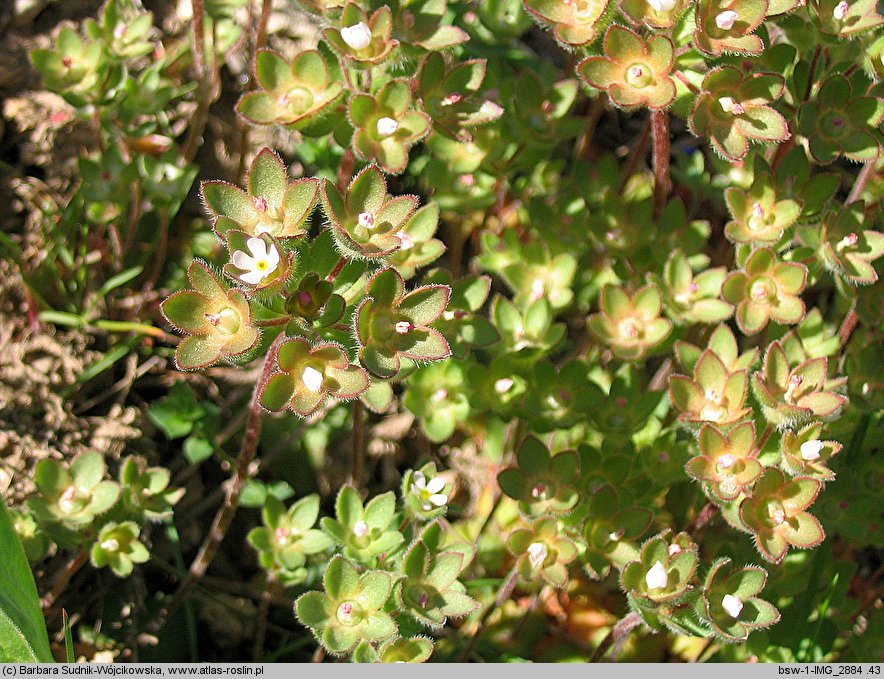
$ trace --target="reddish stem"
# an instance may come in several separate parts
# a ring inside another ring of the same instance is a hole
[[[234,474],[227,487],[225,501],[217,513],[210,529],[197,555],[191,565],[187,576],[181,584],[169,604],[163,607],[147,628],[150,634],[157,634],[172,614],[180,607],[189,591],[198,583],[212,562],[222,542],[237,511],[240,496],[251,473],[250,466],[256,454],[260,436],[263,412],[259,400],[264,387],[273,371],[275,359],[278,349],[285,337],[284,331],[276,337],[265,358],[261,376],[255,386],[250,404],[245,434],[237,460]]]
[[[670,173],[670,142],[668,113],[661,110],[651,110],[651,132],[653,143],[653,169],[655,178],[654,191],[654,215],[658,217],[672,188]]]
[[[345,257],[341,257],[333,269],[327,277],[327,281],[334,281],[337,276],[344,267],[348,261]]]

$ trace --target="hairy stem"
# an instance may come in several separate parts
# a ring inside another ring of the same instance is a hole
[[[757,444],[757,448],[760,454],[762,452],[765,445],[772,434],[775,428],[773,424],[768,424],[761,437]]]
[[[859,200],[869,181],[876,171],[874,162],[868,162],[863,165],[846,200],[845,205],[848,205]]]
[[[614,625],[595,651],[590,660],[591,663],[602,662],[609,649],[614,645],[620,646],[624,642],[626,637],[637,627],[641,624],[641,618],[635,611],[627,614]]]
[[[147,628],[149,633],[156,634],[181,604],[190,590],[198,583],[212,562],[236,513],[240,496],[250,475],[250,466],[256,454],[260,436],[263,413],[259,401],[263,388],[271,374],[278,349],[285,337],[285,333],[280,333],[273,342],[265,358],[261,376],[255,386],[249,408],[245,433],[233,475],[226,489],[224,502],[217,512],[209,532],[189,569],[187,577],[181,584],[169,604],[163,607]]]
[[[342,192],[346,191],[347,186],[351,180],[355,165],[355,156],[352,150],[346,149],[340,163],[337,180],[337,188]]]
[[[328,275],[326,280],[330,281],[334,281],[337,276],[347,263],[347,257],[341,257],[335,266],[332,270]]]
[[[89,554],[87,550],[82,550],[75,555],[66,565],[55,581],[50,592],[42,598],[41,603],[43,608],[50,608],[58,598],[65,590],[73,577],[89,560]]]
[[[849,340],[859,321],[860,320],[854,306],[847,314],[839,329],[839,339],[841,348],[843,349]]]
[[[361,401],[357,398],[353,404],[353,455],[352,478],[353,485],[359,490],[362,480],[365,455],[365,410]]]
[[[498,590],[493,601],[484,611],[478,623],[476,631],[470,640],[460,658],[460,662],[467,662],[472,655],[478,642],[483,635],[486,623],[493,612],[501,608],[505,602],[509,599],[518,581],[518,574],[515,565],[510,571]]]
[[[257,617],[257,626],[253,650],[253,658],[254,662],[260,662],[264,653],[269,612],[270,607],[273,596],[276,592],[277,588],[276,580],[273,574],[269,572],[267,581],[260,602]]]
[[[651,123],[651,132],[653,143],[653,170],[655,179],[654,188],[654,216],[658,217],[672,188],[672,183],[670,175],[670,141],[668,112],[660,110],[652,110],[650,115]]]

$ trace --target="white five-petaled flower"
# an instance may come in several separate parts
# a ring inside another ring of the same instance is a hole
[[[722,30],[728,30],[732,29],[738,17],[737,11],[731,10],[726,10],[716,15],[715,22],[717,27]]]
[[[833,18],[839,21],[843,21],[847,16],[849,12],[850,7],[849,3],[844,0],[841,0],[836,6],[833,11]]]
[[[545,543],[534,542],[527,547],[527,551],[529,562],[532,568],[536,570],[543,564],[548,554],[548,549]]]
[[[413,475],[411,490],[417,497],[420,502],[422,511],[427,511],[444,506],[448,500],[448,495],[441,493],[445,485],[443,479],[438,476],[428,480],[422,472],[416,471]]]
[[[385,137],[392,135],[399,129],[399,124],[396,120],[389,117],[382,117],[377,120],[376,127],[378,135]]]
[[[647,4],[653,8],[656,12],[661,13],[666,13],[670,11],[674,8],[676,3],[675,0],[647,0]]]
[[[814,461],[820,458],[824,445],[821,441],[815,439],[806,441],[800,445],[800,454],[802,459],[806,461]]]
[[[648,589],[652,590],[665,588],[668,582],[668,576],[666,570],[661,561],[657,560],[646,574],[645,579]]]
[[[301,379],[306,388],[312,392],[317,393],[321,391],[323,384],[324,377],[322,372],[311,366],[306,366],[302,372]]]
[[[275,246],[268,246],[264,239],[252,237],[247,240],[246,245],[250,254],[239,250],[234,251],[232,258],[233,265],[246,272],[237,276],[243,281],[252,285],[256,285],[269,276],[277,269],[281,259],[280,255]]]
[[[372,35],[370,28],[364,22],[360,22],[352,26],[343,28],[339,31],[343,40],[351,49],[358,50],[365,49],[371,43]]]
[[[730,594],[725,594],[722,600],[722,606],[727,613],[734,619],[738,618],[744,606],[743,602],[737,597]]]

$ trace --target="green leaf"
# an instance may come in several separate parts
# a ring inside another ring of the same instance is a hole
[[[212,212],[217,215],[229,217],[239,223],[248,222],[254,215],[254,208],[251,201],[246,193],[234,185],[221,181],[208,181],[201,184],[201,191],[206,204]]]
[[[386,182],[380,170],[375,166],[369,166],[357,175],[351,183],[348,189],[346,201],[348,212],[354,216],[364,212],[376,213],[384,203],[387,190]]]
[[[266,384],[260,397],[260,404],[265,408],[273,412],[278,412],[286,408],[294,393],[295,389],[295,380],[292,374],[286,372],[276,374],[271,377]]]
[[[256,59],[255,68],[258,81],[263,88],[275,93],[280,93],[292,87],[294,81],[289,63],[281,55],[271,50],[263,49],[258,52]]]
[[[97,452],[91,451],[78,456],[72,463],[70,467],[70,472],[73,479],[76,484],[81,487],[90,489],[96,487],[104,477],[106,466],[103,457]]]
[[[54,662],[34,580],[22,546],[12,524],[5,502],[0,501],[0,594],[0,662],[10,663],[19,662]]]
[[[369,526],[378,528],[382,530],[386,529],[389,525],[394,515],[396,502],[394,492],[388,492],[371,499],[366,505],[364,511],[364,519]]]
[[[248,175],[248,190],[251,195],[263,197],[271,207],[280,207],[288,184],[286,169],[276,153],[269,148],[265,147],[256,156],[250,167]]]
[[[214,447],[211,441],[199,436],[193,435],[185,439],[183,446],[183,453],[185,457],[191,465],[196,465],[210,458],[214,451]]]

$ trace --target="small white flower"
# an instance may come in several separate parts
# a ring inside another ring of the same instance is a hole
[[[340,32],[342,40],[353,50],[361,50],[366,48],[371,43],[372,35],[370,28],[364,22],[360,22],[352,26],[343,28]]]
[[[813,461],[819,459],[824,446],[823,442],[815,439],[804,442],[800,445],[800,452],[801,458],[806,461]]]
[[[676,3],[675,0],[647,0],[647,4],[658,13],[665,13],[670,12],[674,8]]]
[[[242,281],[254,285],[258,284],[276,270],[281,260],[279,252],[274,246],[268,246],[262,238],[248,238],[246,244],[250,254],[239,250],[234,251],[231,262],[238,268],[246,272],[238,276]]]
[[[414,246],[414,242],[410,235],[403,230],[399,230],[395,235],[400,243],[400,250],[403,251],[410,249]]]
[[[514,384],[514,380],[512,378],[508,378],[504,377],[506,378],[501,378],[495,381],[494,386],[495,392],[501,395],[504,394],[510,390]]]
[[[100,545],[104,550],[113,552],[119,550],[120,545],[118,541],[114,538],[110,538],[103,541]]]
[[[545,284],[544,280],[539,278],[533,280],[531,288],[531,293],[530,298],[532,301],[536,301],[543,297],[545,292]]]
[[[317,393],[321,391],[323,385],[324,375],[318,370],[310,366],[304,368],[301,376],[301,380],[307,389],[312,392]]]
[[[368,534],[368,527],[367,523],[363,520],[359,520],[354,524],[353,529],[353,533],[357,538],[361,538]]]
[[[722,30],[728,30],[732,29],[738,17],[737,11],[731,10],[726,10],[716,15],[715,22],[717,27]]]
[[[399,128],[399,123],[394,119],[387,117],[381,117],[376,124],[376,129],[378,134],[383,137],[387,137],[395,133]]]
[[[723,406],[714,404],[706,404],[701,410],[699,414],[701,420],[713,422],[717,422],[724,418],[727,414],[727,410]]]
[[[63,493],[58,501],[58,505],[62,512],[66,513],[70,513],[75,509],[76,505],[77,489],[73,486],[68,486]]]
[[[526,550],[528,555],[530,565],[534,569],[538,569],[544,562],[548,554],[548,548],[544,543],[531,543]]]
[[[395,324],[394,328],[397,334],[406,334],[410,332],[414,327],[412,323],[408,321],[400,321]]]
[[[722,606],[731,617],[735,619],[739,616],[743,608],[743,602],[737,597],[730,594],[725,594],[722,600]]]
[[[673,556],[681,552],[682,550],[681,546],[676,543],[671,543],[668,548],[668,552],[669,556]]]
[[[658,560],[649,570],[646,574],[645,579],[648,589],[652,590],[665,588],[668,582],[668,575],[661,561]]]
[[[437,477],[427,480],[426,476],[420,471],[414,472],[411,487],[411,491],[420,500],[422,511],[427,511],[444,506],[448,500],[448,496],[440,492],[444,489],[445,484],[442,478]]]
[[[728,454],[724,454],[718,458],[717,465],[720,469],[725,470],[730,469],[734,465],[736,461],[733,455]]]
[[[843,21],[847,16],[849,12],[850,8],[849,3],[844,0],[841,0],[836,6],[833,11],[833,18],[839,21]]]
[[[373,227],[375,220],[374,215],[370,212],[363,212],[358,215],[357,220],[358,224],[362,227],[367,229]]]
[[[743,105],[737,102],[732,97],[720,97],[717,102],[726,113],[731,113],[735,115],[742,115],[745,111]]]
[[[495,102],[487,100],[480,105],[479,112],[484,115],[502,115],[505,109]],[[464,175],[465,177],[469,175]]]
[[[835,250],[840,253],[846,248],[855,246],[858,242],[859,238],[856,233],[849,233],[836,244]]]

